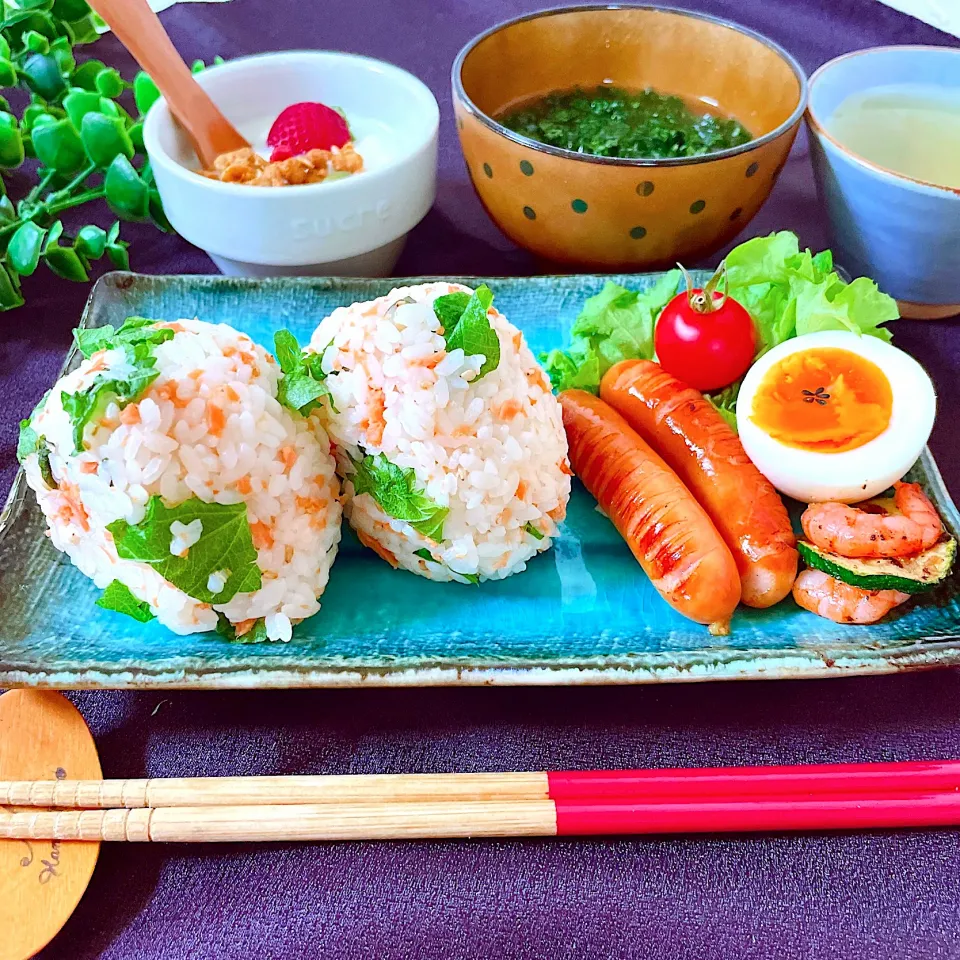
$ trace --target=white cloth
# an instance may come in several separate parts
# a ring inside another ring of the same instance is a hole
[[[960,37],[960,0],[879,0],[887,5],[915,17],[944,31]]]

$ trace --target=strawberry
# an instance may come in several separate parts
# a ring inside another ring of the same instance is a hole
[[[267,145],[274,148],[269,160],[278,161],[303,154],[312,149],[328,150],[332,147],[341,147],[352,138],[346,119],[337,111],[323,104],[314,102],[302,102],[286,107],[272,124],[267,139]]]

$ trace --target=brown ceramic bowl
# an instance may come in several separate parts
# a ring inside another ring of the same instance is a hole
[[[744,27],[699,13],[651,6],[603,6],[553,8],[503,23],[473,39],[459,54],[453,66],[453,97],[461,145],[475,189],[491,217],[511,239],[549,261],[608,270],[650,268],[707,255],[731,239],[750,221],[770,192],[793,143],[806,104],[807,84],[800,66],[781,47]],[[504,128],[496,119],[507,110],[556,90],[593,87],[610,82],[630,90],[647,88],[703,102],[740,121],[755,137],[751,143],[700,157],[652,160],[595,157],[545,145]]]

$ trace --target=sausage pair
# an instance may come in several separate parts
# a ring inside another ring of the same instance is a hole
[[[616,526],[656,588],[676,610],[695,621],[711,625],[712,633],[725,633],[739,599],[753,607],[769,607],[788,595],[796,575],[798,557],[789,518],[779,495],[748,459],[737,436],[703,396],[649,361],[637,360],[618,363],[603,377],[599,398],[574,389],[559,394],[573,469]]]

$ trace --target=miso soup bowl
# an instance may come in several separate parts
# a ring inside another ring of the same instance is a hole
[[[853,152],[830,132],[830,117],[848,96],[881,86],[915,84],[938,86],[960,99],[960,52],[957,48],[910,46],[867,49],[848,54],[822,65],[811,77],[809,105],[806,118],[810,131],[811,153],[819,194],[827,212],[835,257],[853,274],[872,277],[884,291],[897,298],[902,316],[921,319],[941,318],[960,313],[960,193],[958,189],[914,179],[885,168]]]
[[[343,179],[315,184],[275,187],[255,187],[205,178],[196,173],[199,163],[190,143],[161,98],[148,112],[144,126],[144,140],[166,215],[180,235],[205,250],[224,274],[261,276],[302,274],[383,276],[391,273],[409,231],[425,216],[434,201],[439,110],[435,98],[420,80],[396,66],[363,56],[323,51],[292,51],[239,58],[201,72],[196,78],[238,130],[254,144],[264,140],[271,123],[292,102],[315,100],[343,108],[348,118],[363,117],[381,131],[379,146],[382,152],[376,165]]]
[[[806,81],[800,66],[775,43],[741,26],[703,14],[653,6],[592,5],[550,9],[503,23],[475,38],[462,49],[453,66],[453,99],[461,146],[473,184],[487,212],[508,237],[548,261],[602,270],[640,270],[697,258],[716,251],[746,226],[770,193],[794,140],[806,101]],[[649,88],[705,103],[703,107],[738,119],[756,138],[748,144],[698,157],[660,160],[603,158],[548,146],[508,130],[497,120],[508,110],[554,91],[594,87],[606,83],[634,90]]]

